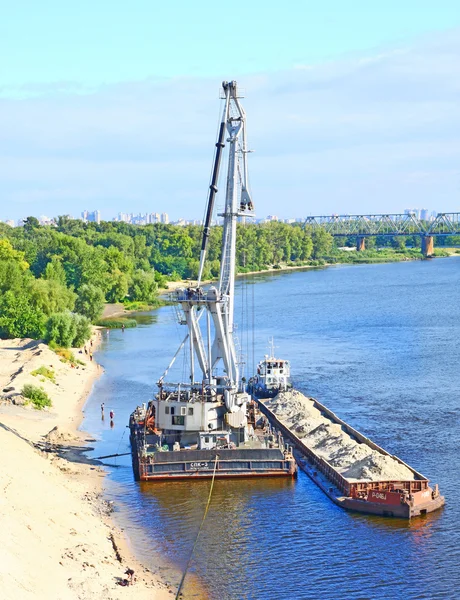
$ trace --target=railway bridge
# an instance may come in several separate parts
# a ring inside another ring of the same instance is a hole
[[[434,238],[460,234],[460,212],[454,213],[439,213],[433,221],[427,221],[417,218],[415,214],[385,214],[363,215],[345,215],[311,216],[307,217],[304,223],[304,227],[308,227],[313,230],[322,228],[335,237],[352,235],[357,237],[357,251],[364,250],[366,237],[377,236],[393,237],[398,236],[420,236],[422,251],[425,257],[432,256],[434,251]]]

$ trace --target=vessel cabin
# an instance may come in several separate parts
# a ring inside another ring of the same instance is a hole
[[[289,384],[290,378],[290,364],[288,360],[278,359],[266,356],[265,359],[258,364],[257,373],[257,382],[262,385],[267,389],[286,390]]]
[[[181,432],[194,431],[192,432],[215,430],[220,428],[223,419],[224,407],[222,402],[202,402],[198,401],[156,400],[155,404],[157,419],[156,425],[158,429]]]

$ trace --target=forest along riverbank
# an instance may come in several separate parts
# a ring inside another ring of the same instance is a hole
[[[160,579],[137,562],[130,553],[124,535],[110,520],[111,507],[102,497],[105,472],[82,455],[91,439],[77,429],[82,419],[82,408],[96,378],[102,373],[102,369],[84,353],[74,349],[76,361],[65,361],[42,342],[28,339],[0,340],[0,514],[2,525],[2,543],[0,547],[0,589],[5,600],[58,598],[65,600],[127,599],[170,598],[170,592]],[[26,403],[20,392],[25,384],[41,386],[52,400],[52,407],[39,411]],[[116,583],[126,578],[125,571],[128,566],[134,570],[137,581],[133,586],[122,587]],[[95,332],[92,339],[92,351],[98,347],[99,333]]]

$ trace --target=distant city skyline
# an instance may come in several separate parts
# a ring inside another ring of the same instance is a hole
[[[86,222],[94,222],[98,224],[102,221],[124,222],[136,225],[144,225],[158,223],[177,225],[202,225],[201,219],[192,219],[182,216],[175,220],[171,220],[169,214],[164,212],[162,213],[155,212],[147,213],[128,213],[120,212],[115,216],[105,218],[98,209],[91,211],[85,210],[80,213],[80,218],[73,215],[56,215],[51,217],[43,215],[26,215],[36,217],[41,225],[55,225],[57,221],[58,216],[66,216]],[[412,207],[414,208],[405,208],[392,214],[413,215],[418,219],[429,221],[433,221],[440,212],[460,212],[460,208],[456,211],[439,211],[422,208]],[[305,215],[287,218],[282,217],[278,215],[267,215],[263,217],[255,216],[253,223],[263,223],[273,221],[278,221],[286,223],[303,223],[308,216],[320,216],[319,215]],[[27,217],[25,216],[17,220],[7,219],[1,221],[13,227],[22,225],[22,220]],[[343,213],[340,215],[337,213],[330,213],[333,215],[341,216],[348,215],[353,216],[352,213]],[[212,224],[220,223],[220,219],[214,217]],[[381,214],[389,214],[391,213],[366,213],[370,215]]]

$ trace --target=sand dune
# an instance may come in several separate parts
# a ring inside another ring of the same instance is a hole
[[[98,467],[72,462],[85,442],[85,435],[76,430],[81,420],[81,407],[101,369],[84,354],[76,354],[84,364],[74,368],[60,360],[46,345],[32,340],[2,340],[0,344],[0,417],[0,597],[5,600],[40,600],[159,599],[172,597],[169,588],[156,576],[136,562],[128,551],[124,537],[110,521],[110,507],[102,498],[104,473]],[[20,391],[25,382],[43,386],[53,400],[53,406],[44,412],[12,402],[16,399],[21,403]],[[138,580],[132,586],[122,587],[117,584],[128,566],[134,569]],[[55,383],[35,377],[30,373],[43,365],[55,371]],[[69,451],[69,460],[59,457],[55,451],[64,447]],[[7,392],[1,391],[8,388],[15,388]]]

